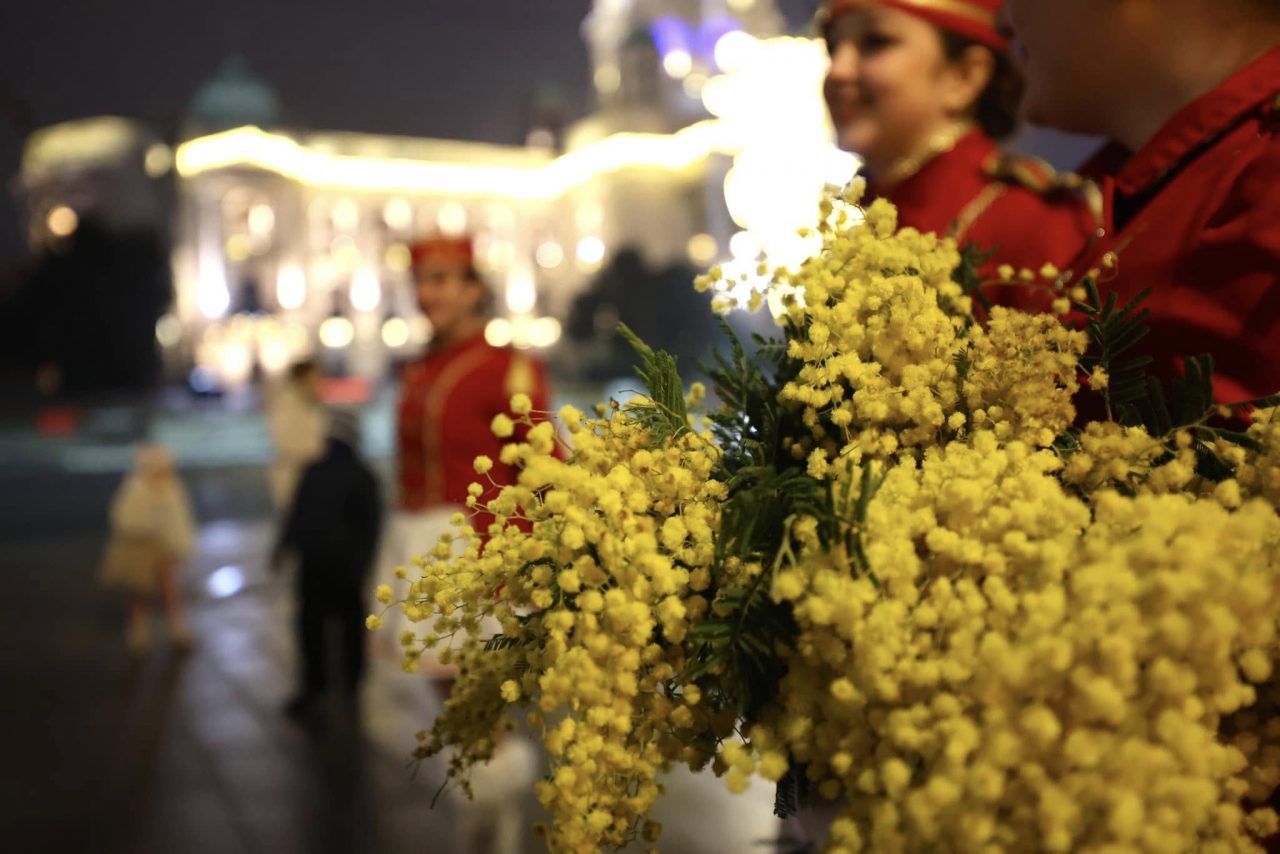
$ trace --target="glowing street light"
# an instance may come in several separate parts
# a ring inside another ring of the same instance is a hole
[[[505,318],[496,318],[488,322],[485,329],[485,338],[487,343],[494,347],[505,347],[513,341],[513,327],[511,322]]]
[[[286,264],[280,268],[277,278],[277,300],[281,308],[288,310],[293,310],[299,308],[305,303],[306,295],[306,281],[304,272],[298,264]]]
[[[77,213],[71,208],[64,205],[54,207],[48,214],[46,222],[48,229],[53,236],[63,238],[70,236],[78,228],[79,219]]]
[[[681,79],[687,76],[693,70],[693,60],[691,54],[685,49],[673,49],[664,56],[662,62],[664,71],[672,78]]]
[[[545,269],[554,269],[564,262],[564,250],[558,243],[548,240],[538,246],[535,253],[535,259],[538,265]]]
[[[326,319],[320,326],[318,333],[320,341],[325,347],[332,349],[342,349],[350,345],[354,339],[354,328],[351,322],[344,317],[336,316]]]
[[[713,263],[719,251],[718,243],[712,235],[704,233],[699,233],[690,238],[687,245],[687,253],[691,262],[698,266],[708,266]]]
[[[391,349],[399,349],[409,343],[411,336],[411,331],[408,323],[402,317],[390,317],[382,324],[381,335],[384,344]]]
[[[599,265],[604,259],[606,248],[602,239],[594,236],[588,236],[579,241],[576,252],[578,260],[586,267],[594,267]]]
[[[532,312],[536,304],[537,298],[536,286],[532,276],[521,274],[510,276],[505,293],[507,306],[512,313],[522,315]]]
[[[378,307],[382,296],[380,284],[374,270],[364,269],[357,273],[352,282],[349,295],[352,306],[358,311],[365,312],[372,311]]]

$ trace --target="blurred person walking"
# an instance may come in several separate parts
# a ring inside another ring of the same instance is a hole
[[[283,514],[287,511],[302,471],[324,451],[328,419],[319,393],[323,375],[317,362],[309,359],[294,363],[283,381],[268,390],[267,407],[267,423],[277,453],[269,470],[269,486],[273,503],[278,513]]]
[[[900,225],[955,238],[958,243],[993,252],[981,270],[990,279],[999,265],[1038,270],[1048,262],[1062,267],[1076,255],[1096,228],[1097,218],[1085,200],[1083,180],[1074,175],[1058,175],[1046,162],[1004,151],[998,143],[1016,132],[1023,79],[1008,57],[1009,42],[995,27],[999,0],[828,0],[816,19],[831,57],[823,92],[836,132],[837,145],[863,158],[868,198],[885,198],[897,207]]]
[[[124,591],[129,595],[126,637],[130,650],[139,655],[150,647],[152,634],[152,601],[158,592],[163,606],[169,638],[178,650],[187,650],[192,642],[180,593],[179,569],[189,558],[194,548],[196,527],[188,495],[176,472],[174,461],[165,449],[157,445],[145,445],[135,451],[135,469],[127,476],[113,498],[110,510],[111,532],[100,573],[105,587]]]
[[[328,415],[329,431],[324,453],[302,472],[271,562],[278,569],[288,554],[296,557],[298,610],[296,626],[301,663],[299,692],[286,704],[285,713],[294,718],[304,718],[323,699],[329,684],[327,627],[334,626],[340,639],[341,659],[340,689],[354,707],[366,664],[366,578],[375,557],[381,526],[381,500],[378,479],[359,455],[360,433],[358,413],[350,409],[335,409]]]

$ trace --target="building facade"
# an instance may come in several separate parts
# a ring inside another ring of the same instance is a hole
[[[495,292],[497,315],[487,330],[491,341],[538,348],[554,346],[573,299],[618,249],[635,249],[651,264],[737,262],[746,271],[803,225],[823,182],[851,176],[852,160],[832,150],[820,97],[822,50],[813,40],[780,38],[781,18],[766,0],[597,0],[581,31],[589,46],[599,106],[594,114],[565,128],[531,127],[527,145],[514,146],[283,128],[276,96],[239,61],[231,61],[196,95],[174,153],[173,270],[176,302],[157,330],[169,363],[208,387],[234,388],[306,355],[319,356],[340,373],[376,379],[392,361],[420,351],[431,335],[413,299],[408,244],[425,233],[475,234],[482,271]],[[799,197],[799,220],[780,198]]]

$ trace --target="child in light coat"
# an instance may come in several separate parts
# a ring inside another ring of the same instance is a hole
[[[189,649],[191,639],[179,591],[179,569],[192,553],[196,534],[195,523],[186,491],[177,475],[172,457],[160,446],[143,446],[135,453],[135,470],[127,476],[112,500],[110,514],[112,530],[102,568],[102,581],[108,588],[124,590],[129,596],[126,637],[130,649],[137,654],[146,651],[151,641],[153,600],[158,592],[163,605],[170,640],[179,649]]]

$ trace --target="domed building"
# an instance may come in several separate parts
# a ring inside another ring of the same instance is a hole
[[[226,58],[215,74],[199,88],[189,104],[181,134],[186,139],[245,126],[254,126],[265,129],[275,128],[281,124],[282,113],[279,100],[273,89],[251,71],[246,60],[237,54]]]
[[[599,107],[593,115],[564,127],[552,99],[533,107],[528,145],[516,146],[289,128],[275,93],[238,58],[229,58],[192,99],[175,156],[177,206],[173,260],[176,299],[168,339],[172,364],[198,367],[218,386],[245,384],[256,370],[277,371],[302,354],[319,354],[336,370],[373,379],[383,374],[388,360],[409,355],[430,337],[413,299],[407,244],[426,232],[475,233],[484,273],[497,294],[498,316],[487,330],[492,341],[530,347],[552,346],[575,297],[618,249],[632,247],[654,268],[691,260],[701,267],[739,255],[753,270],[764,240],[735,238],[741,229],[724,191],[756,127],[724,115],[758,100],[734,95],[713,105],[707,97],[747,64],[766,58],[768,43],[793,42],[814,57],[822,50],[808,39],[773,39],[782,24],[771,2],[764,0],[597,0],[582,29],[591,53]],[[817,63],[810,62],[788,98],[807,91],[821,115]],[[823,124],[791,127],[790,132],[830,149]],[[851,174],[847,157],[837,165]]]
[[[154,130],[139,122],[118,116],[96,116],[59,123],[39,129],[30,135],[24,146],[16,188],[23,211],[29,248],[38,253],[73,233],[80,220],[91,217],[110,230],[120,232],[147,230],[163,234],[168,228],[166,194],[156,180],[168,173],[172,158],[171,150]]]

